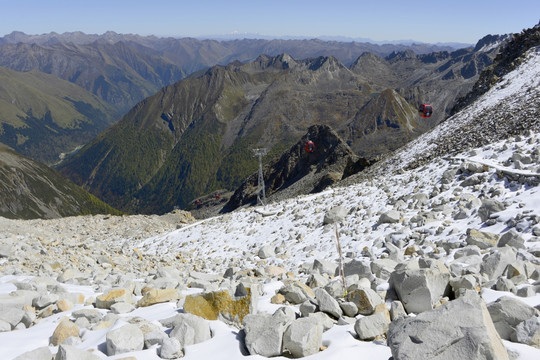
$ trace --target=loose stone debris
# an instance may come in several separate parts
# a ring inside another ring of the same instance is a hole
[[[46,345],[20,355],[19,359],[98,359],[146,349],[167,360],[185,357],[187,347],[212,340],[214,321],[237,330],[239,346],[246,355],[299,358],[330,350],[323,335],[339,326],[348,327],[355,341],[387,344],[394,360],[423,358],[454,359],[464,355],[467,359],[512,358],[504,342],[517,343],[540,349],[540,309],[525,302],[540,295],[540,214],[538,208],[519,195],[536,193],[538,185],[530,180],[533,176],[518,179],[489,167],[475,166],[465,160],[440,160],[431,167],[389,178],[376,185],[367,181],[355,187],[335,188],[329,197],[312,197],[307,211],[302,197],[283,202],[281,210],[269,218],[248,210],[198,222],[187,213],[177,211],[163,216],[90,216],[52,220],[17,221],[0,218],[0,264],[2,284],[10,284],[14,290],[0,295],[0,332],[25,331],[52,317],[59,320]],[[519,165],[521,171],[539,172],[540,152],[536,151],[539,136],[532,133],[521,139],[511,139],[483,150],[499,158],[512,151],[532,159]],[[177,316],[152,321],[135,315],[138,309],[168,304],[177,311]],[[90,334],[105,330],[106,344],[89,352],[80,348]],[[219,244],[223,251],[214,250],[215,242],[202,240],[218,230],[244,245]],[[286,224],[287,219],[296,219],[292,226],[276,231],[273,239],[265,238],[257,231],[277,221]],[[339,262],[334,235],[337,226],[341,240],[345,284],[339,273]],[[258,309],[263,297],[271,301],[274,311]],[[256,224],[247,230],[238,226],[241,216]],[[90,287],[94,296],[71,289],[85,286]],[[274,293],[265,292],[274,283]]]

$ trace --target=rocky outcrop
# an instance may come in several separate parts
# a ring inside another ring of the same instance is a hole
[[[278,159],[266,165],[263,170],[266,197],[272,201],[314,192],[318,192],[342,179],[352,165],[361,169],[369,165],[369,161],[357,157],[348,146],[330,127],[322,125],[314,125],[309,128],[307,133],[293,146]],[[248,177],[236,191],[221,212],[229,212],[241,206],[256,204],[258,189],[258,172]],[[306,141],[311,141],[315,144],[313,152],[306,151],[305,147]],[[337,174],[333,177],[328,177],[329,174]]]

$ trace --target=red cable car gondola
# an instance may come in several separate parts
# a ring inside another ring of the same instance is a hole
[[[421,117],[427,118],[431,116],[433,111],[432,106],[429,104],[421,104],[418,110]]]
[[[305,144],[305,149],[306,151],[311,153],[314,152],[315,145],[314,144],[312,141],[308,140]]]

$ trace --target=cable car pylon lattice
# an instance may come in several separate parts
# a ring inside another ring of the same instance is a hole
[[[266,205],[265,190],[264,180],[262,166],[262,157],[267,154],[267,149],[265,148],[261,148],[257,149],[252,149],[255,157],[256,155],[259,159],[258,183],[257,192],[257,203],[259,204]]]

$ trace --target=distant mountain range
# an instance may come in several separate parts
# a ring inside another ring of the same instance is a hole
[[[196,39],[207,40],[232,40],[253,39],[276,40],[305,40],[316,39],[324,41],[356,42],[361,43],[369,43],[379,45],[391,44],[410,45],[415,44],[434,45],[442,47],[449,47],[455,50],[475,46],[471,43],[451,42],[439,42],[432,44],[427,43],[410,39],[406,40],[391,40],[377,41],[369,38],[357,37],[335,36],[327,36],[323,35],[319,36],[271,36],[254,33],[246,33],[235,32],[227,34],[218,34],[203,36],[197,36]]]
[[[360,56],[348,67],[331,55],[297,60],[288,54],[273,56],[263,55],[247,63],[236,61],[224,66],[216,66],[162,89],[133,108],[118,122],[61,165],[60,170],[74,181],[114,206],[127,212],[163,213],[178,207],[183,208],[194,198],[218,189],[234,190],[257,166],[250,149],[264,147],[268,149],[267,161],[279,155],[300,139],[311,125],[329,125],[357,155],[371,160],[406,143],[443,120],[457,99],[471,89],[481,70],[490,64],[497,51],[495,47],[487,51],[467,49],[418,55],[412,51],[394,52],[385,57],[367,53]],[[429,101],[437,112],[429,119],[421,119],[417,113],[417,104]]]
[[[87,143],[84,147],[59,165],[59,170],[75,182],[115,207],[127,212],[162,213],[187,205],[195,198],[218,189],[235,190],[258,165],[251,152],[252,147],[267,147],[265,164],[296,144],[311,125],[323,125],[331,128],[356,155],[374,162],[380,155],[397,148],[444,120],[458,99],[469,92],[482,70],[491,63],[503,38],[487,37],[473,47],[456,50],[429,45],[381,45],[318,40],[236,40],[226,41],[145,37],[112,33],[97,36],[80,33],[52,34],[33,36],[13,33],[0,39],[0,141],[25,154],[50,164],[56,162],[59,155]],[[416,108],[420,102],[431,102],[437,112],[429,119],[419,119]],[[15,216],[60,216],[88,211],[82,206],[68,212],[55,210]],[[40,190],[28,196],[38,200],[42,191],[55,193],[36,183]],[[8,191],[17,184],[2,180]],[[53,184],[59,181],[36,177]]]
[[[433,44],[417,41],[411,39],[405,40],[394,40],[376,41],[369,38],[338,36],[271,36],[255,33],[246,33],[234,32],[227,34],[220,34],[192,37],[166,37],[144,36],[133,34],[119,34],[113,31],[109,31],[103,34],[88,34],[81,32],[66,32],[61,34],[53,32],[47,34],[33,35],[29,35],[19,31],[14,31],[0,39],[1,42],[10,43],[19,43],[17,42],[48,44],[58,41],[63,42],[71,42],[79,44],[85,44],[93,42],[100,39],[106,39],[112,42],[122,41],[129,39],[130,41],[141,42],[145,39],[179,39],[194,38],[198,40],[215,40],[219,41],[254,40],[320,40],[330,42],[334,41],[364,43],[380,45],[410,45],[415,44],[430,47],[434,45],[455,50],[474,46],[474,44],[457,42],[440,42]]]
[[[272,56],[286,53],[294,59],[303,59],[324,56],[333,56],[348,67],[366,52],[382,57],[408,50],[421,54],[444,51],[453,51],[454,47],[425,44],[375,44],[367,42],[324,41],[319,39],[271,39],[237,39],[224,41],[187,38],[162,38],[110,32],[100,35],[85,34],[80,32],[28,35],[21,32],[13,32],[0,39],[0,67],[44,77],[38,73],[44,73],[77,85],[88,92],[81,98],[73,99],[72,93],[82,94],[81,89],[68,88],[65,84],[55,86],[54,94],[48,93],[47,98],[55,97],[55,101],[41,101],[39,105],[30,106],[37,93],[46,94],[42,81],[34,81],[30,75],[25,76],[12,72],[3,71],[2,85],[5,91],[0,97],[0,125],[4,130],[0,132],[0,140],[21,153],[49,164],[56,163],[59,155],[73,151],[76,147],[84,144],[122,116],[140,101],[156,93],[162,88],[215,65],[226,65],[235,61],[246,62],[252,61],[262,54]],[[9,88],[26,89],[25,94],[18,90],[10,93]],[[64,105],[67,99],[71,99],[71,105]],[[100,105],[96,105],[96,98],[100,100]],[[28,106],[17,107],[17,103]],[[12,76],[18,79],[7,80]],[[35,85],[37,89],[29,90]]]

